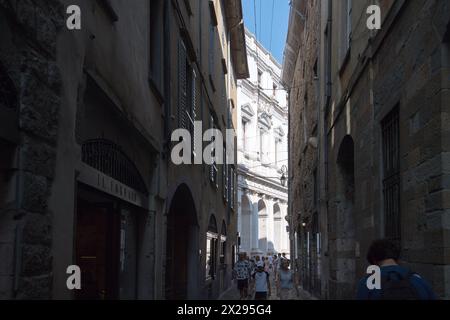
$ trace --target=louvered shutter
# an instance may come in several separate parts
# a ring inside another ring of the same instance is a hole
[[[194,153],[200,152],[201,154],[201,146],[197,145],[196,141],[201,141],[201,138],[199,139],[198,135],[201,135],[201,132],[195,132],[194,128],[194,124],[197,119],[197,112],[199,100],[199,96],[197,85],[197,77],[196,73],[194,69],[192,69],[192,93],[191,114],[192,125],[191,130],[191,136],[193,140],[192,142],[193,150]]]
[[[179,89],[178,106],[179,128],[188,129],[188,119],[186,111],[187,111],[187,55],[186,48],[182,40],[179,44],[178,68],[179,80],[178,78]]]
[[[210,167],[210,178],[211,182],[214,182],[214,163],[212,163]],[[213,128],[213,125],[214,121],[212,115],[210,118],[209,128]]]
[[[228,200],[228,183],[227,172],[226,153],[226,147],[224,147],[223,155],[224,155],[223,167],[222,178],[223,194],[223,198],[227,200]]]

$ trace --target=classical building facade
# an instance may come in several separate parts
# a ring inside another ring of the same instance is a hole
[[[237,227],[235,165],[188,164],[177,166],[171,161],[172,131],[183,127],[193,133],[194,121],[202,121],[203,130],[214,127],[225,133],[225,129],[234,129],[233,115],[237,100],[237,80],[248,76],[244,30],[240,0],[224,1],[181,1],[52,0],[48,1],[0,1],[0,299],[198,299],[218,297],[231,283],[231,271],[237,244]],[[82,290],[69,290],[66,284],[67,268],[73,264],[81,268]],[[68,30],[66,9],[75,4],[81,9],[81,30]],[[195,154],[201,154],[202,145],[190,140],[187,145],[194,148]]]
[[[250,75],[248,79],[238,81],[238,106],[237,110],[238,154],[238,229],[240,236],[240,250],[252,255],[266,255],[284,252],[289,254],[289,239],[287,229],[287,188],[281,184],[282,171],[287,166],[287,96],[281,84],[281,67],[272,56],[256,39],[248,30],[246,36],[248,60]]]
[[[297,259],[296,267],[305,288],[321,298],[354,299],[357,281],[365,275],[368,264],[365,258],[370,243],[377,238],[390,238],[401,246],[403,263],[426,278],[440,297],[450,298],[449,221],[449,186],[448,182],[449,148],[448,115],[450,110],[448,85],[450,57],[450,4],[445,1],[412,1],[396,0],[374,1],[308,1],[296,0],[292,4],[283,71],[283,81],[289,89],[290,103],[290,209],[289,222],[292,230],[293,254]],[[369,30],[366,24],[367,6],[378,3],[382,14],[382,30]]]

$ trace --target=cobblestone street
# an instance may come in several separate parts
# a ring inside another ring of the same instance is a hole
[[[236,282],[234,280],[233,286],[220,297],[219,300],[240,300],[240,294],[237,288]],[[288,300],[317,300],[307,292],[300,287],[299,288],[299,295],[297,296],[295,289],[291,290],[290,295]],[[272,293],[268,300],[280,300],[276,293],[276,288],[274,278],[272,274],[270,279],[271,283],[271,289]],[[246,300],[254,300],[254,291],[252,291],[250,297]]]

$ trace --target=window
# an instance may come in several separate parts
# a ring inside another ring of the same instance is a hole
[[[150,3],[150,77],[152,82],[160,92],[162,88],[162,77],[163,75],[162,68],[163,33],[163,0],[151,0]]]
[[[264,133],[263,129],[260,129],[260,138],[259,155],[259,160],[262,161],[263,159],[263,155],[264,145],[263,147],[264,141]]]
[[[258,74],[257,78],[258,86],[261,87],[262,81],[262,71],[260,70],[258,70]]]
[[[277,86],[274,82],[273,87],[273,96],[276,97],[277,93],[278,86],[277,88]]]
[[[326,90],[326,97],[330,97],[331,95],[331,62],[332,56],[331,33],[331,24],[330,20],[327,24],[325,32],[325,68]]]
[[[225,220],[222,224],[222,227],[220,241],[220,264],[225,265],[226,263],[226,257],[227,249],[226,251],[227,243],[227,236]]]
[[[318,78],[318,58],[316,58],[315,61],[313,68],[313,72],[314,80],[318,80],[319,76]]]
[[[395,241],[400,241],[401,235],[401,224],[400,216],[401,212],[400,203],[400,168],[399,121],[399,108],[397,107],[387,115],[381,124],[382,128],[383,166],[383,185],[385,237]]]
[[[210,25],[209,42],[209,73],[210,75],[214,75],[215,73],[215,47],[215,36],[216,30],[215,26],[211,23]]]
[[[188,95],[189,91],[188,87],[190,75],[189,68],[189,64],[187,60],[187,55],[186,48],[184,43],[181,39],[179,42],[178,73],[178,114],[179,128],[189,129],[188,114]]]
[[[278,169],[278,163],[280,158],[279,157],[280,148],[281,140],[279,138],[275,138],[275,152],[274,150],[275,156],[275,165]]]
[[[210,179],[215,188],[218,189],[218,176],[217,178],[218,173],[218,169],[216,161],[216,151],[214,148],[212,154],[214,160],[213,164],[210,167]],[[212,115],[210,118],[211,124],[210,122],[210,127],[214,129],[216,128],[214,118]],[[213,141],[215,141],[215,137],[213,137]]]
[[[349,50],[351,45],[352,33],[352,0],[345,0],[341,1],[342,5],[341,10],[342,22],[341,26],[342,30],[341,35],[340,54],[341,64],[344,64],[348,55]]]
[[[233,209],[234,209],[235,196],[236,184],[236,178],[235,169],[234,167],[230,167],[229,174],[230,176],[229,180],[230,188],[230,200],[229,198],[230,208]]]
[[[216,275],[217,267],[217,253],[218,233],[216,220],[214,216],[211,216],[208,226],[208,229],[206,237],[206,269],[205,267],[206,275],[206,280],[214,280]]]
[[[318,208],[318,201],[319,187],[318,182],[317,169],[315,169],[313,173],[313,180],[314,186],[313,184],[314,190],[313,199],[314,203],[314,207],[317,208]]]
[[[242,141],[243,151],[246,152],[247,150],[247,124],[248,122],[243,119],[242,122]]]
[[[199,105],[201,100],[199,87],[197,84],[197,74],[194,69],[191,69],[191,76],[190,83],[191,81],[191,86],[190,90],[191,94],[189,101],[190,101],[190,107],[189,109],[190,113],[191,131],[193,156],[195,157],[197,152],[202,153],[202,144],[197,145],[197,141],[202,141],[201,132],[196,132],[194,127],[195,121],[199,119],[200,113],[198,109],[202,107]]]
[[[223,194],[223,198],[227,203],[228,201],[228,169],[226,155],[226,147],[223,148],[224,162],[222,166],[223,167],[222,172],[222,182]]]

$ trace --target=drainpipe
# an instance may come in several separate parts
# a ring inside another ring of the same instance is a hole
[[[296,268],[297,262],[295,258],[296,257],[295,246],[294,228],[293,224],[292,203],[292,173],[293,167],[291,161],[291,149],[292,151],[291,144],[291,90],[290,87],[287,91],[288,97],[287,102],[288,100],[288,150],[289,148],[288,157],[288,212],[289,222],[288,220],[289,228],[290,253],[292,264],[292,268],[295,272]]]
[[[325,104],[324,102],[321,118],[323,124],[322,133],[323,164],[323,193],[321,201],[322,218],[324,219],[323,228],[325,241],[321,241],[324,259],[324,263],[322,264],[323,272],[326,276],[325,293],[325,298],[329,298],[329,263],[328,220],[328,199],[329,195],[328,159],[328,152],[326,115],[331,103],[331,92],[332,88],[331,77],[331,72],[332,58],[331,54],[332,50],[332,0],[328,0],[328,10],[327,25],[328,29],[327,58],[326,64],[327,66],[327,72],[325,88]]]
[[[171,73],[171,60],[170,33],[171,33],[170,18],[171,11],[170,10],[171,5],[169,1],[164,1],[163,14],[164,45],[163,43],[164,60],[163,64],[164,68],[164,136],[164,142],[161,153],[166,155],[166,162],[160,160],[159,163],[160,168],[159,170],[158,188],[163,183],[167,183],[167,169],[165,173],[165,180],[162,179],[161,174],[161,166],[165,165],[168,168],[170,156],[169,157],[170,125],[171,87],[170,85]],[[164,285],[163,280],[160,280],[160,273],[157,266],[158,265],[156,255],[153,261],[154,264],[153,269],[154,272],[153,277],[153,295],[155,298],[159,298],[158,292],[159,284],[156,284],[159,280],[161,285]],[[154,236],[156,241],[157,223],[156,214],[155,212],[154,221]],[[157,248],[153,251],[156,253]]]

